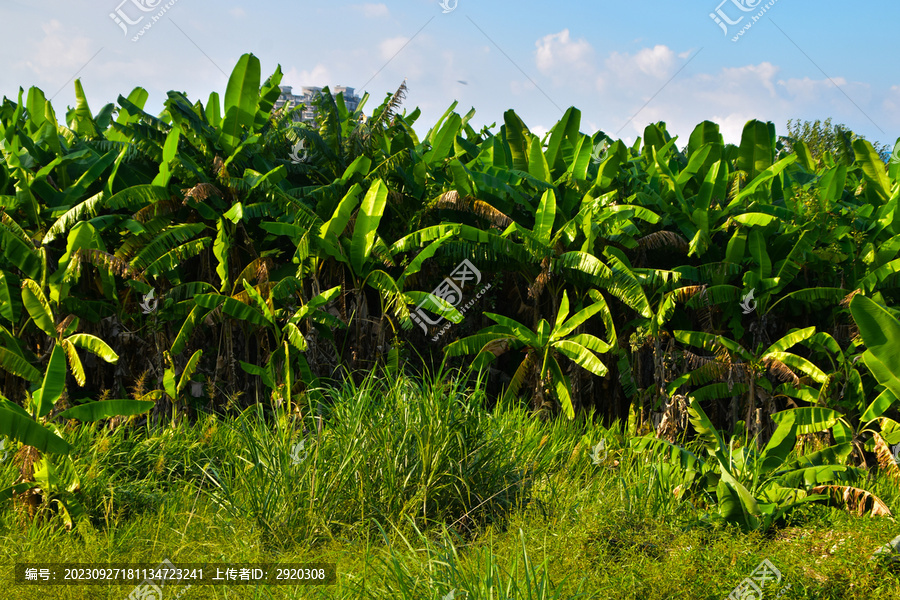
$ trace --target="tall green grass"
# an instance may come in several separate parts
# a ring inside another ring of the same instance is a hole
[[[428,536],[412,523],[413,535],[408,536],[397,530],[392,537],[382,528],[380,532],[385,550],[378,559],[383,575],[376,581],[370,581],[353,589],[360,598],[414,600],[432,599],[441,600],[497,599],[544,600],[572,599],[587,597],[580,589],[573,593],[568,586],[552,580],[550,567],[551,557],[545,552],[538,561],[529,553],[524,533],[520,528],[508,540],[509,547],[498,556],[496,540],[489,540],[475,548],[467,548],[468,544],[451,530],[442,527],[438,536]]]
[[[151,424],[110,429],[96,424],[67,427],[88,517],[68,532],[51,513],[36,521],[21,520],[11,502],[0,512],[0,566],[51,560],[90,562],[161,562],[336,562],[339,580],[333,586],[237,588],[196,586],[186,591],[182,599],[413,599],[435,600],[723,598],[766,557],[780,568],[790,589],[783,598],[841,598],[894,597],[900,590],[900,578],[890,564],[868,563],[872,551],[897,535],[892,521],[854,517],[823,506],[798,510],[787,525],[764,535],[702,524],[704,507],[678,501],[658,454],[632,451],[629,434],[616,426],[608,430],[588,416],[573,421],[536,419],[523,404],[502,404],[487,412],[482,392],[451,372],[419,377],[374,377],[312,391],[299,400],[303,416],[297,419],[258,405],[235,416],[202,414],[192,422]],[[10,587],[6,597],[28,600],[124,599],[131,590],[120,587]],[[892,507],[896,504],[896,484],[880,478],[872,485]],[[18,471],[13,458],[0,464],[0,475],[11,482]]]
[[[259,404],[246,410],[232,427],[233,445],[227,461],[211,455],[205,467],[210,498],[236,518],[249,518],[278,545],[287,546],[300,541],[363,534],[377,523],[402,523],[407,516],[415,526],[437,522],[466,531],[502,517],[526,500],[533,482],[548,467],[511,451],[511,431],[495,422],[481,407],[482,395],[465,391],[461,380],[416,380],[406,376],[390,380],[370,376],[358,386],[349,380],[340,387],[307,395],[303,421],[291,421],[278,412],[268,420]],[[321,429],[316,419],[322,401],[325,407]]]

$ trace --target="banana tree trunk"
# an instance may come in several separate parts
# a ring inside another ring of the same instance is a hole
[[[754,417],[756,401],[756,379],[754,374],[750,372],[749,381],[749,390],[748,403],[745,424],[748,434],[752,438],[756,432],[755,418]]]

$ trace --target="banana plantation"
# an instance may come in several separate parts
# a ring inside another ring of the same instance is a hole
[[[818,503],[876,515],[891,511],[865,484],[869,472],[900,476],[891,446],[900,442],[900,277],[900,162],[888,163],[868,141],[856,139],[848,156],[814,155],[802,141],[779,137],[772,122],[749,121],[737,146],[725,143],[716,123],[703,122],[684,140],[671,136],[663,123],[651,124],[631,146],[600,132],[585,134],[574,106],[541,138],[510,109],[499,124],[476,131],[454,102],[435,124],[418,124],[419,110],[404,109],[405,84],[373,108],[367,95],[353,112],[324,88],[315,124],[296,121],[292,110],[274,109],[282,76],[280,68],[263,82],[258,59],[248,53],[235,66],[223,98],[213,92],[204,103],[170,91],[159,116],[145,112],[149,92],[139,87],[96,111],[76,79],[77,105],[60,116],[39,88],[23,90],[0,106],[0,431],[16,455],[16,479],[2,482],[4,501],[49,508],[69,525],[93,508],[78,500],[73,428],[185,427],[205,414],[238,414],[258,408],[297,422],[312,437],[330,428],[329,386],[359,386],[372,377],[395,382],[412,373],[456,373],[447,386],[478,386],[484,407],[519,405],[538,423],[589,422],[627,436],[617,451],[652,458],[660,483],[675,500],[706,505],[713,517],[748,530],[768,530],[801,504]],[[613,449],[618,438],[577,437],[577,451]],[[490,492],[461,501],[451,516],[469,516]],[[425,503],[419,512],[448,517]]]

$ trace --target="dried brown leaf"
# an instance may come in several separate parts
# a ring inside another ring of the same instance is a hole
[[[441,195],[435,204],[435,208],[453,209],[471,213],[486,220],[493,226],[500,229],[504,229],[512,223],[512,219],[486,202],[470,196],[462,196],[455,190],[451,190]]]
[[[62,334],[69,326],[74,319],[76,318],[74,314],[69,314],[63,321],[58,324],[56,330],[58,334]]]
[[[499,356],[507,351],[510,347],[509,340],[505,339],[499,339],[490,342],[484,346],[483,351],[487,351],[492,353],[495,357]]]
[[[140,223],[146,223],[156,217],[168,215],[175,213],[181,207],[183,203],[173,199],[161,200],[143,208],[133,214],[133,218]]]
[[[684,253],[688,252],[689,246],[688,241],[678,234],[671,231],[658,231],[639,238],[636,240],[640,248],[645,249],[658,249],[664,247],[670,247]]]
[[[692,286],[685,286],[672,291],[676,301],[681,302],[685,302],[696,295],[701,293],[706,289],[706,285],[696,285]]]
[[[809,490],[811,494],[826,494],[830,496],[833,503],[837,504],[849,512],[862,516],[867,512],[872,516],[892,516],[890,510],[884,502],[876,496],[865,490],[849,486],[833,485],[822,485]],[[872,509],[867,509],[870,504]]]
[[[881,472],[896,480],[900,480],[900,467],[898,465],[893,453],[881,435],[876,432],[873,436],[875,443],[875,451]]]
[[[848,307],[853,297],[858,294],[863,292],[859,289],[856,289],[846,296],[839,304],[843,307]]]
[[[799,385],[800,381],[797,375],[786,365],[782,362],[776,359],[767,359],[764,363],[768,369],[772,371],[781,381],[790,382],[795,386]]]
[[[541,271],[529,287],[528,290],[528,298],[538,298],[549,281],[550,277],[549,266],[550,262],[549,258],[545,257],[541,263]]]
[[[183,203],[186,203],[188,198],[194,199],[202,202],[214,195],[222,198],[222,194],[215,185],[208,183],[200,183],[191,188],[186,188],[181,190],[185,199]]]

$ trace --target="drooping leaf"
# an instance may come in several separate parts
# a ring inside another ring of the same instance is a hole
[[[176,391],[180,394],[189,382],[202,356],[203,352],[202,350],[198,350],[191,356],[182,373],[177,386]]]
[[[548,367],[553,380],[554,388],[562,409],[567,418],[570,420],[574,419],[574,408],[570,392],[569,392],[571,385],[568,379],[563,373],[559,365],[555,359],[551,357],[548,360]]]
[[[55,324],[55,320],[49,303],[43,292],[35,281],[28,279],[23,282],[22,293],[23,302],[32,319],[37,326],[48,335],[52,337],[56,337]]]
[[[33,419],[5,406],[0,406],[0,434],[46,453],[66,454],[71,450],[71,446],[64,440],[38,423]]]
[[[882,307],[862,295],[855,295],[850,304],[850,309],[868,349],[863,356],[866,365],[872,371],[879,383],[889,389],[895,397],[900,398],[900,354],[897,350],[900,346],[900,321]]]
[[[61,396],[65,388],[66,370],[66,361],[64,349],[60,345],[55,344],[51,352],[50,359],[44,377],[43,383],[39,391],[37,407],[37,418],[44,418],[52,409]]]
[[[599,377],[604,377],[608,372],[607,368],[592,352],[582,345],[570,340],[561,340],[553,344],[554,348],[569,358],[578,365]]]
[[[16,350],[4,347],[0,347],[0,368],[1,368],[19,377],[21,377],[33,383],[40,381],[41,375],[39,371],[35,368]]]
[[[75,406],[59,413],[59,417],[66,419],[74,419],[84,422],[93,422],[118,416],[130,416],[144,413],[153,408],[156,403],[148,400],[125,400],[107,400],[90,402]]]
[[[101,339],[91,334],[78,333],[65,338],[75,346],[89,351],[108,363],[116,364],[119,357],[108,344]]]
[[[797,427],[797,433],[803,435],[825,431],[831,428],[842,415],[838,412],[830,409],[819,407],[802,407],[800,408],[790,409],[779,412],[772,415],[772,419],[780,426],[784,423],[794,422]]]
[[[234,318],[245,321],[252,324],[264,327],[268,325],[268,322],[262,314],[249,305],[229,297],[216,294],[199,294],[195,296],[195,301],[198,305],[211,310],[221,306],[223,311],[228,315]]]
[[[868,511],[870,516],[892,516],[890,509],[881,499],[865,490],[849,486],[833,485],[826,485],[813,488],[810,492],[816,494],[825,494],[830,496],[832,502],[848,511],[862,516]]]

